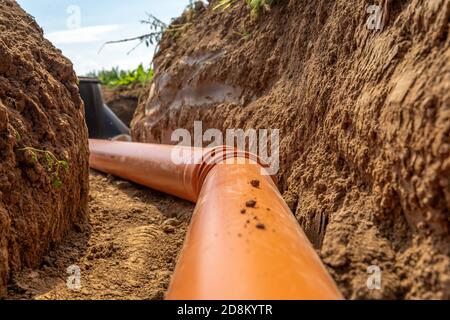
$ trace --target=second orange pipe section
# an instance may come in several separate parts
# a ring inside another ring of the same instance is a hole
[[[91,167],[197,203],[190,227],[167,294],[166,299],[184,300],[245,299],[251,300],[290,299],[342,299],[341,295],[307,238],[281,196],[271,177],[262,174],[263,167],[255,161],[247,159],[241,163],[197,161],[178,164],[173,161],[174,148],[180,148],[191,161],[200,154],[225,158],[248,158],[248,154],[224,148],[223,156],[212,150],[206,150],[158,145],[90,140]]]

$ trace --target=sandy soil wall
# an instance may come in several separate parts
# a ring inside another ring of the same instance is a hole
[[[70,62],[43,37],[43,33],[32,17],[25,13],[15,1],[1,0],[0,5],[0,297],[6,293],[6,287],[9,277],[25,267],[38,267],[43,255],[73,227],[83,228],[87,215],[88,175],[88,155],[87,130],[84,122],[83,105],[78,92],[77,79]]]
[[[180,127],[192,130],[195,119],[203,121],[203,129],[250,128],[281,129],[281,156],[280,187],[293,211],[346,296],[352,298],[450,298],[449,228],[450,206],[450,0],[416,1],[373,1],[383,12],[381,21],[383,30],[371,30],[366,23],[370,16],[367,1],[323,0],[279,0],[271,9],[252,17],[244,1],[239,1],[225,11],[212,9],[216,0],[207,8],[197,5],[195,14],[185,15],[174,23],[186,25],[183,32],[167,32],[155,61],[155,79],[147,89],[147,97],[139,106],[132,123],[133,137],[139,141],[169,143],[172,131]],[[367,287],[367,267],[378,266],[382,273],[382,290],[372,290]]]

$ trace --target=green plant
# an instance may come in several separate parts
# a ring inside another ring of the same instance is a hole
[[[46,162],[42,165],[45,165],[48,172],[52,174],[53,178],[53,185],[55,188],[59,188],[63,185],[60,176],[60,172],[62,168],[67,172],[69,169],[69,165],[67,161],[63,160],[59,160],[52,152],[31,147],[26,147],[19,150],[25,152],[31,155],[33,161],[40,164],[39,160],[43,158]],[[41,155],[43,157],[38,157]]]
[[[273,4],[275,0],[246,0],[247,3],[251,8],[254,13],[259,13],[261,9],[265,7],[268,8]]]
[[[252,11],[252,14],[259,14],[260,10],[265,7],[268,8],[276,1],[274,0],[245,0],[246,2],[250,7]],[[219,9],[224,10],[228,9],[228,8],[239,0],[220,0],[217,5],[213,7],[213,10],[217,10]]]
[[[246,31],[242,32],[236,31],[234,31],[232,32],[241,38],[245,40],[248,40],[249,39],[251,34],[249,33],[251,32]]]
[[[134,37],[119,40],[109,41],[103,44],[99,51],[100,52],[107,45],[120,43],[134,41],[139,41],[137,45],[131,49],[128,53],[129,54],[142,44],[144,44],[148,47],[154,44],[158,45],[161,40],[162,36],[167,28],[168,28],[167,24],[166,24],[151,14],[147,12],[147,19],[139,21],[143,24],[149,25],[150,31],[149,33]]]
[[[169,26],[153,15],[147,12],[147,19],[139,21],[149,26],[150,31],[149,33],[134,37],[117,40],[109,41],[103,44],[99,51],[100,52],[107,45],[128,42],[134,41],[138,41],[137,45],[130,50],[128,54],[135,50],[138,47],[143,44],[144,44],[148,47],[155,44],[155,54],[157,50],[160,42],[164,33],[171,33],[177,35],[181,32],[185,31],[188,27],[192,25],[191,20],[192,20],[193,10],[193,6],[192,4],[187,7],[185,11],[189,20],[185,23],[177,24],[173,23]]]
[[[12,126],[11,127],[10,125],[12,132],[13,130],[14,136],[17,142],[20,142],[22,138],[21,137],[21,136],[17,130]]]
[[[110,70],[104,70],[97,72],[90,72],[87,76],[97,77],[103,85],[106,85],[111,87],[124,86],[131,86],[137,84],[144,85],[153,79],[153,69],[151,68],[145,69],[141,63],[135,70],[128,70],[130,71],[121,70],[117,67],[113,68]]]

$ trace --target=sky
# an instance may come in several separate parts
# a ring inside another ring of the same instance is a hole
[[[129,53],[139,42],[133,42],[107,45],[99,52],[105,42],[139,36],[149,32],[149,27],[141,23],[147,16],[147,12],[152,14],[164,22],[169,23],[171,19],[180,15],[189,3],[189,0],[17,0],[23,9],[33,16],[44,31],[46,37],[71,60],[78,75],[85,75],[91,71],[96,71],[104,69],[110,69],[117,66],[127,70],[136,68],[142,62],[147,68],[150,64],[154,48],[143,45]]]

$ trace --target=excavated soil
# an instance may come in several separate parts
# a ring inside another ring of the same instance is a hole
[[[371,30],[366,26],[368,1],[324,0],[277,1],[270,9],[253,16],[243,1],[238,1],[226,10],[212,10],[219,0],[213,0],[207,9],[198,3],[194,14],[186,14],[173,23],[186,26],[183,31],[166,33],[155,58],[155,77],[136,113],[132,123],[133,139],[145,142],[171,143],[170,134],[179,127],[193,131],[194,120],[202,121],[204,130],[215,128],[223,131],[228,128],[279,129],[281,135],[279,185],[288,203],[347,298],[436,299],[450,298],[450,239],[449,235],[450,195],[450,0],[432,0],[373,1],[383,9],[383,31]],[[381,269],[382,285],[380,290],[368,289],[368,266],[377,266]]]
[[[7,284],[11,276],[23,268],[30,268],[38,266],[42,257],[52,246],[61,241],[73,227],[83,228],[87,217],[88,177],[88,158],[87,131],[84,120],[84,108],[78,92],[77,79],[70,62],[48,41],[44,39],[42,30],[35,22],[33,18],[25,13],[15,1],[1,0],[0,5],[0,299],[5,293]]]
[[[131,126],[131,122],[138,105],[141,92],[143,88],[139,85],[132,87],[123,86],[111,88],[106,86],[102,86],[102,91],[105,102],[112,111],[129,127]]]
[[[40,300],[55,299],[62,300],[71,299],[121,299],[157,300],[163,299],[180,250],[183,243],[189,220],[194,208],[193,204],[108,176],[92,171],[90,177],[90,186],[89,207],[90,211],[89,226],[86,230],[77,229],[72,231],[60,245],[54,247],[50,254],[44,258],[38,269],[27,269],[16,275],[9,286],[8,299],[36,299]],[[66,269],[71,266],[79,266],[81,289],[72,291],[67,285],[69,275]]]

